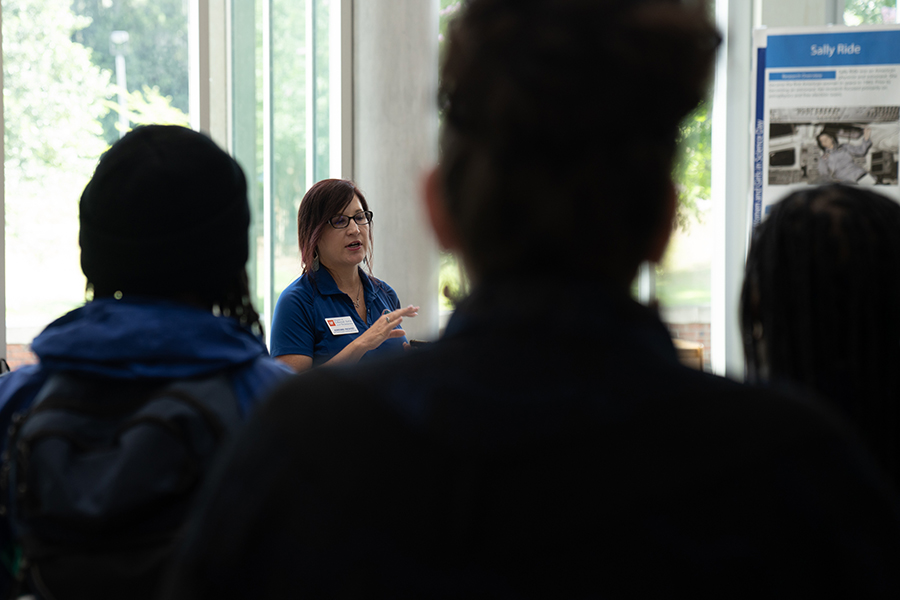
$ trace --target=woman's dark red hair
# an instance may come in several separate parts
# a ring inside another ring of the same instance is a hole
[[[301,201],[297,214],[298,244],[301,257],[303,275],[311,271],[318,243],[322,236],[325,227],[330,227],[328,220],[342,213],[356,195],[365,211],[370,210],[365,197],[353,181],[340,179],[327,179],[315,183],[307,192]],[[366,264],[370,275],[372,267],[373,235],[371,223],[368,229],[369,238],[368,242],[369,252],[366,258]]]

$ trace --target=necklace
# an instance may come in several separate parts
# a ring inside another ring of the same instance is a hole
[[[355,300],[352,300],[356,309],[360,308],[360,303],[359,298],[362,286],[362,285],[361,281],[359,283]]]

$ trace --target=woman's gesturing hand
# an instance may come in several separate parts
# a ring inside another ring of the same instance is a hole
[[[419,309],[418,306],[409,305],[409,306],[385,313],[374,322],[356,341],[359,344],[367,351],[376,348],[382,344],[385,340],[404,336],[405,332],[399,327],[405,317],[416,317]]]

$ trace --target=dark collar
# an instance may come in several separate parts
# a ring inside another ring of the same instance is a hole
[[[511,331],[547,328],[576,336],[595,335],[607,339],[611,336],[622,336],[638,344],[654,348],[655,353],[677,360],[669,331],[660,320],[656,311],[633,300],[628,292],[604,281],[597,280],[585,282],[543,275],[528,280],[483,282],[464,300],[458,305],[445,330],[444,339],[481,331]]]

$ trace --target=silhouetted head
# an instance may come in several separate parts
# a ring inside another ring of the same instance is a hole
[[[900,481],[900,379],[897,374],[900,353],[900,204],[863,187],[835,184],[795,192],[774,206],[766,219],[755,229],[749,254],[741,300],[741,325],[749,376],[753,380],[793,383],[811,389],[840,408],[852,419],[888,470]]]
[[[547,268],[580,277],[594,274],[623,283],[630,281],[670,212],[671,173],[679,123],[703,98],[719,37],[704,11],[675,0],[470,0],[450,27],[439,96],[444,122],[441,137],[441,187],[448,216],[456,228],[469,267],[480,277],[513,272],[524,275]]]
[[[250,218],[245,177],[239,165],[207,136],[180,126],[149,125],[135,128],[112,146],[102,157],[80,200],[80,226],[81,266],[96,297],[137,295],[190,300],[222,311],[246,324],[259,324],[249,296],[245,266],[248,258],[248,230]]]

